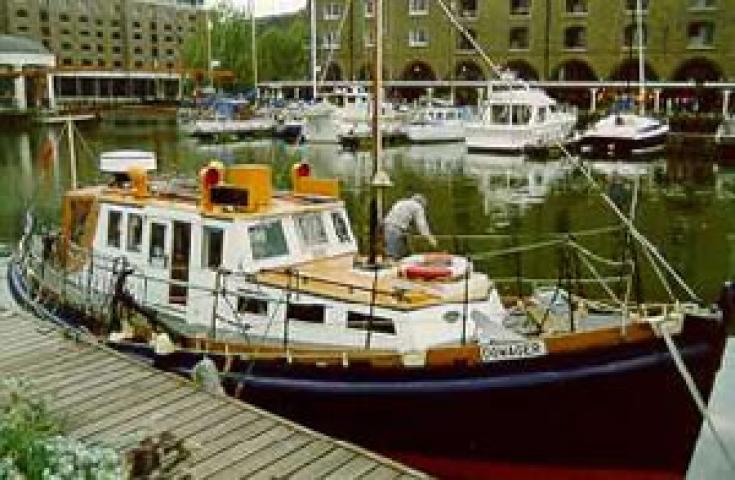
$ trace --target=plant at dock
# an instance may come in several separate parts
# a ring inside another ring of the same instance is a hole
[[[35,399],[30,395],[28,382],[20,379],[12,378],[0,380],[0,395],[3,405],[0,415],[0,480],[31,479],[51,480],[104,479],[117,479],[124,478],[123,464],[119,455],[113,450],[102,447],[91,447],[63,436],[63,422],[49,411],[48,407],[43,400]]]

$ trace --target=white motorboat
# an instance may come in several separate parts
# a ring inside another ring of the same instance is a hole
[[[542,90],[533,88],[519,82],[508,83],[506,88],[492,91],[481,109],[479,119],[466,123],[465,129],[467,148],[471,151],[504,152],[524,152],[550,149],[568,139],[577,120],[577,114],[574,108],[559,104]]]
[[[663,150],[669,130],[668,124],[654,118],[631,113],[613,113],[602,118],[584,133],[580,141],[580,151],[587,156],[602,158],[606,157],[625,158],[640,156],[659,152]]]
[[[422,102],[412,113],[410,119],[404,128],[407,139],[411,143],[457,142],[465,140],[464,124],[466,115],[463,109],[446,103],[434,100]]]

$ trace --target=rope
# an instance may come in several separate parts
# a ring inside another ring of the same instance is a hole
[[[664,325],[660,325],[659,330],[679,372],[687,387],[689,393],[706,423],[727,462],[730,469],[735,473],[735,461],[715,426],[712,420],[706,405],[693,379],[673,341],[669,329]]]
[[[569,246],[574,247],[582,256],[596,261],[603,264],[613,267],[622,267],[630,264],[629,262],[612,260],[603,257],[594,253],[585,247],[578,243],[573,240],[569,239],[568,242]]]
[[[528,245],[524,246],[514,247],[490,252],[473,254],[468,257],[474,260],[482,260],[504,256],[517,253],[520,253],[537,250],[559,245],[566,242],[563,240],[559,239],[557,240],[551,240]]]

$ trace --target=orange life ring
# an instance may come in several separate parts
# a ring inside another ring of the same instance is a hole
[[[413,280],[435,281],[436,280],[452,280],[465,276],[471,267],[470,263],[465,258],[443,253],[425,253],[427,254],[412,255],[402,260],[399,267],[399,275],[408,279]]]

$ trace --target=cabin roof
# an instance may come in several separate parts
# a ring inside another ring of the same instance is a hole
[[[211,211],[204,212],[200,208],[200,197],[197,189],[189,189],[178,191],[151,189],[155,191],[149,196],[141,198],[135,197],[130,189],[101,186],[79,188],[67,194],[73,197],[97,197],[101,203],[119,204],[139,208],[149,207],[196,213],[200,213],[205,217],[232,220],[289,215],[317,211],[321,211],[343,206],[344,202],[340,199],[315,195],[298,195],[288,191],[275,192],[268,204],[260,207],[256,211],[248,212],[215,205]]]
[[[495,90],[488,98],[489,103],[494,104],[513,103],[535,105],[549,105],[556,104],[555,100],[547,95],[544,91],[537,89],[512,89],[508,90]]]

